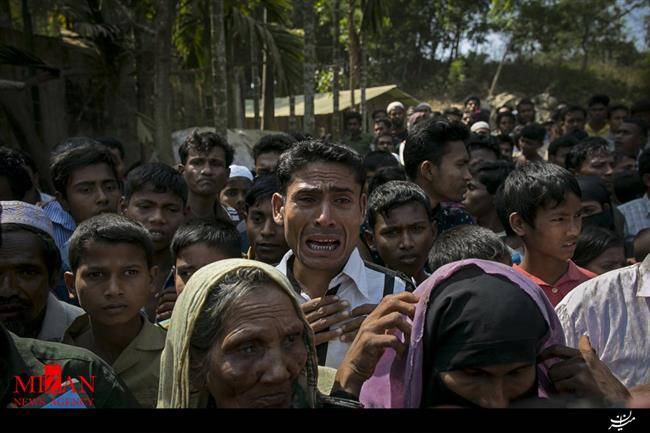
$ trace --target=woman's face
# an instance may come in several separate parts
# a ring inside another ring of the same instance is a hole
[[[469,401],[483,408],[505,408],[509,406],[510,402],[518,398],[531,389],[535,381],[536,374],[535,365],[524,363],[508,363],[481,367],[460,369],[440,373],[441,380],[448,389]]]
[[[303,323],[299,318],[289,297],[274,285],[268,284],[239,299],[231,311],[230,318],[226,321],[222,335],[210,351],[207,378],[208,389],[219,408],[258,408],[262,407],[289,408],[292,400],[292,384],[305,366],[308,354],[303,337],[304,329]]]

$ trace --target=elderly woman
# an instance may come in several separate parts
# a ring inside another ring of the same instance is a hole
[[[158,408],[312,408],[334,406],[358,407],[358,403],[323,395],[317,390],[318,366],[311,328],[302,313],[290,282],[275,268],[260,262],[241,259],[229,259],[213,263],[202,268],[193,275],[179,297],[173,312],[165,348],[162,355]],[[348,374],[345,382],[362,383],[354,374]]]
[[[361,390],[360,400],[366,407],[407,408],[446,406],[477,407],[507,407],[520,400],[547,397],[556,391],[602,398],[611,403],[625,400],[629,394],[598,359],[585,338],[579,350],[565,347],[561,325],[550,303],[539,287],[507,266],[494,262],[472,259],[452,263],[441,267],[413,292],[420,297],[415,310],[408,350],[398,357],[394,351],[385,351],[370,380],[365,382]],[[543,362],[551,358],[560,358],[552,367]]]

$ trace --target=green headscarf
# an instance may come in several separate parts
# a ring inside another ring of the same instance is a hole
[[[226,259],[207,265],[196,272],[190,279],[175,304],[164,350],[162,354],[157,408],[202,408],[207,402],[208,394],[206,390],[197,398],[190,398],[189,359],[190,343],[194,330],[195,323],[210,292],[215,289],[227,274],[242,268],[251,268],[260,269],[274,281],[278,287],[288,295],[294,305],[296,313],[304,325],[304,340],[308,353],[308,358],[305,366],[293,384],[293,397],[292,408],[312,408],[317,407],[319,399],[317,388],[318,366],[312,331],[301,309],[295,293],[288,279],[274,267],[261,262],[243,259]]]

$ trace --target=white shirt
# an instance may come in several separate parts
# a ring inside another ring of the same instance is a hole
[[[650,383],[650,254],[642,263],[630,266],[601,275],[581,284],[567,294],[555,308],[564,330],[568,346],[577,347],[580,336],[588,335],[595,351],[617,377],[628,387]]]
[[[348,312],[362,304],[378,304],[384,296],[385,287],[388,281],[394,283],[388,294],[403,292],[407,286],[412,290],[411,284],[406,282],[394,272],[372,264],[365,263],[361,257],[356,247],[351,254],[342,271],[329,282],[327,294],[332,294],[337,286],[336,295],[341,299],[349,302]],[[326,358],[324,365],[336,369],[345,356],[350,344],[335,339],[316,347],[319,357],[319,364],[323,365],[322,356]],[[287,265],[294,254],[290,249],[276,267],[290,279],[296,290],[300,290],[292,276],[292,272],[287,273]],[[300,295],[300,303],[310,300],[309,295],[301,290]]]

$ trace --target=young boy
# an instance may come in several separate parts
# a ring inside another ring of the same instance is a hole
[[[280,193],[280,185],[277,176],[271,174],[258,177],[246,197],[246,220],[247,230],[250,247],[247,254],[248,258],[274,265],[278,264],[289,249],[284,234],[284,229],[282,225],[275,222],[273,218],[271,199],[274,193]]]
[[[228,181],[225,187],[220,193],[219,197],[222,204],[230,207],[236,210],[239,218],[243,220],[246,214],[246,195],[252,186],[253,176],[250,170],[246,167],[234,164],[230,166],[230,173]]]
[[[367,215],[368,227],[365,236],[370,249],[376,251],[386,267],[403,273],[412,279],[417,286],[428,277],[425,267],[429,252],[436,236],[436,230],[434,220],[434,214],[427,196],[419,186],[410,182],[402,181],[390,181],[376,188],[369,198]]]
[[[494,203],[497,190],[503,183],[509,174],[514,168],[514,164],[510,162],[501,160],[499,161],[487,161],[481,162],[471,167],[472,180],[470,181],[468,190],[464,197],[463,204],[466,208],[476,219],[478,225],[485,227],[491,230],[501,236],[505,235],[504,228],[501,223]]]
[[[131,391],[142,407],[156,407],[159,377],[160,358],[165,342],[166,332],[152,324],[140,313],[142,308],[155,290],[153,283],[157,270],[153,263],[153,244],[149,232],[137,222],[116,214],[105,214],[91,218],[79,225],[70,239],[69,256],[71,272],[65,272],[65,281],[71,293],[77,297],[86,314],[78,318],[69,326],[63,339],[63,343],[88,349],[109,363]]]
[[[530,162],[542,161],[543,159],[542,155],[540,155],[540,149],[542,148],[546,134],[546,129],[542,126],[534,122],[523,127],[518,137],[517,144],[520,150],[519,152],[515,152],[513,156],[514,160],[519,164],[522,164]]]
[[[503,191],[503,206],[508,215],[510,226],[523,241],[525,254],[521,265],[514,265],[515,269],[531,279],[542,288],[554,306],[573,288],[595,276],[592,272],[579,267],[571,261],[582,225],[581,204],[581,192],[577,181],[573,175],[565,169],[551,163],[529,163],[510,173],[504,184]]]
[[[122,214],[142,224],[150,233],[154,249],[153,263],[158,269],[157,277],[153,280],[158,294],[162,295],[168,290],[174,293],[173,263],[169,247],[176,230],[187,216],[187,201],[188,193],[187,186],[181,174],[171,167],[161,163],[147,163],[134,169],[129,173],[125,183],[124,194],[120,206]],[[157,301],[154,295],[145,306],[145,310],[150,320],[154,320]]]

